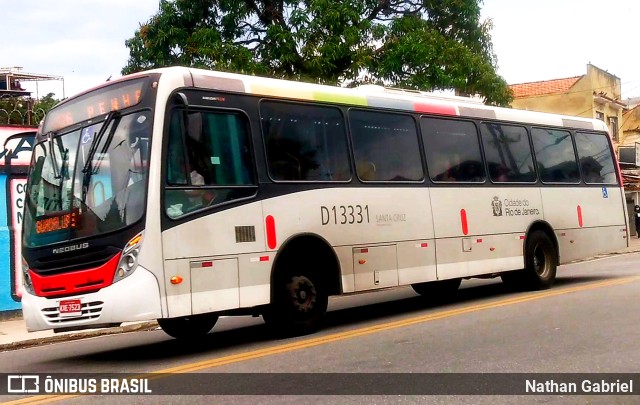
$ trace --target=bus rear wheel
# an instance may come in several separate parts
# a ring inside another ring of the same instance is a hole
[[[290,336],[309,334],[319,329],[324,319],[328,304],[328,295],[325,286],[317,272],[313,271],[298,270],[276,278],[274,282],[272,302],[262,315],[265,322],[279,334]]]
[[[459,289],[462,280],[459,278],[412,284],[411,286],[415,292],[424,297],[431,300],[441,300],[449,297]]]
[[[218,319],[218,316],[207,314],[200,315],[194,315],[185,317],[158,319],[158,323],[164,332],[171,337],[178,339],[195,339],[207,335],[215,325]]]
[[[518,289],[532,290],[549,289],[554,283],[556,278],[557,268],[557,253],[553,243],[547,234],[542,231],[535,231],[526,239],[525,260],[525,268],[521,270],[502,274],[501,277],[504,283],[511,287]]]

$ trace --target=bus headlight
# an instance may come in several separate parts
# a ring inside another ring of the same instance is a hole
[[[31,294],[35,294],[34,289],[31,278],[29,272],[29,267],[27,263],[23,257],[22,259],[22,266],[23,286],[25,291]]]
[[[133,273],[138,265],[138,257],[142,241],[142,232],[130,240],[125,247],[114,276],[114,283],[123,279]]]

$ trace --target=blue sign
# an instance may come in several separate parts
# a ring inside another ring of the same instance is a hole
[[[81,142],[82,144],[86,144],[92,141],[94,134],[93,127],[89,127],[84,130],[81,138]]]
[[[607,187],[602,187],[602,190],[603,198],[608,198],[608,194]]]

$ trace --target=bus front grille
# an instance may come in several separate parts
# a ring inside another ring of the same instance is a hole
[[[97,319],[101,314],[104,302],[100,301],[93,301],[95,302],[83,303],[81,307],[83,313],[75,316],[61,316],[58,307],[50,307],[42,309],[42,312],[48,322],[55,324],[63,324],[69,322]]]

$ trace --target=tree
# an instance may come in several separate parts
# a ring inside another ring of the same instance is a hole
[[[490,104],[507,105],[513,97],[504,79],[496,73],[497,63],[490,38],[491,20],[480,21],[480,0],[167,0],[160,0],[160,10],[138,29],[133,37],[125,42],[130,51],[130,57],[122,73],[126,74],[150,68],[177,65],[189,66],[329,84],[354,86],[369,83],[420,90],[454,89],[460,93],[482,95]]]
[[[18,125],[37,126],[44,117],[48,111],[60,101],[54,98],[54,93],[49,93],[38,100],[27,97],[0,97],[0,125]]]

